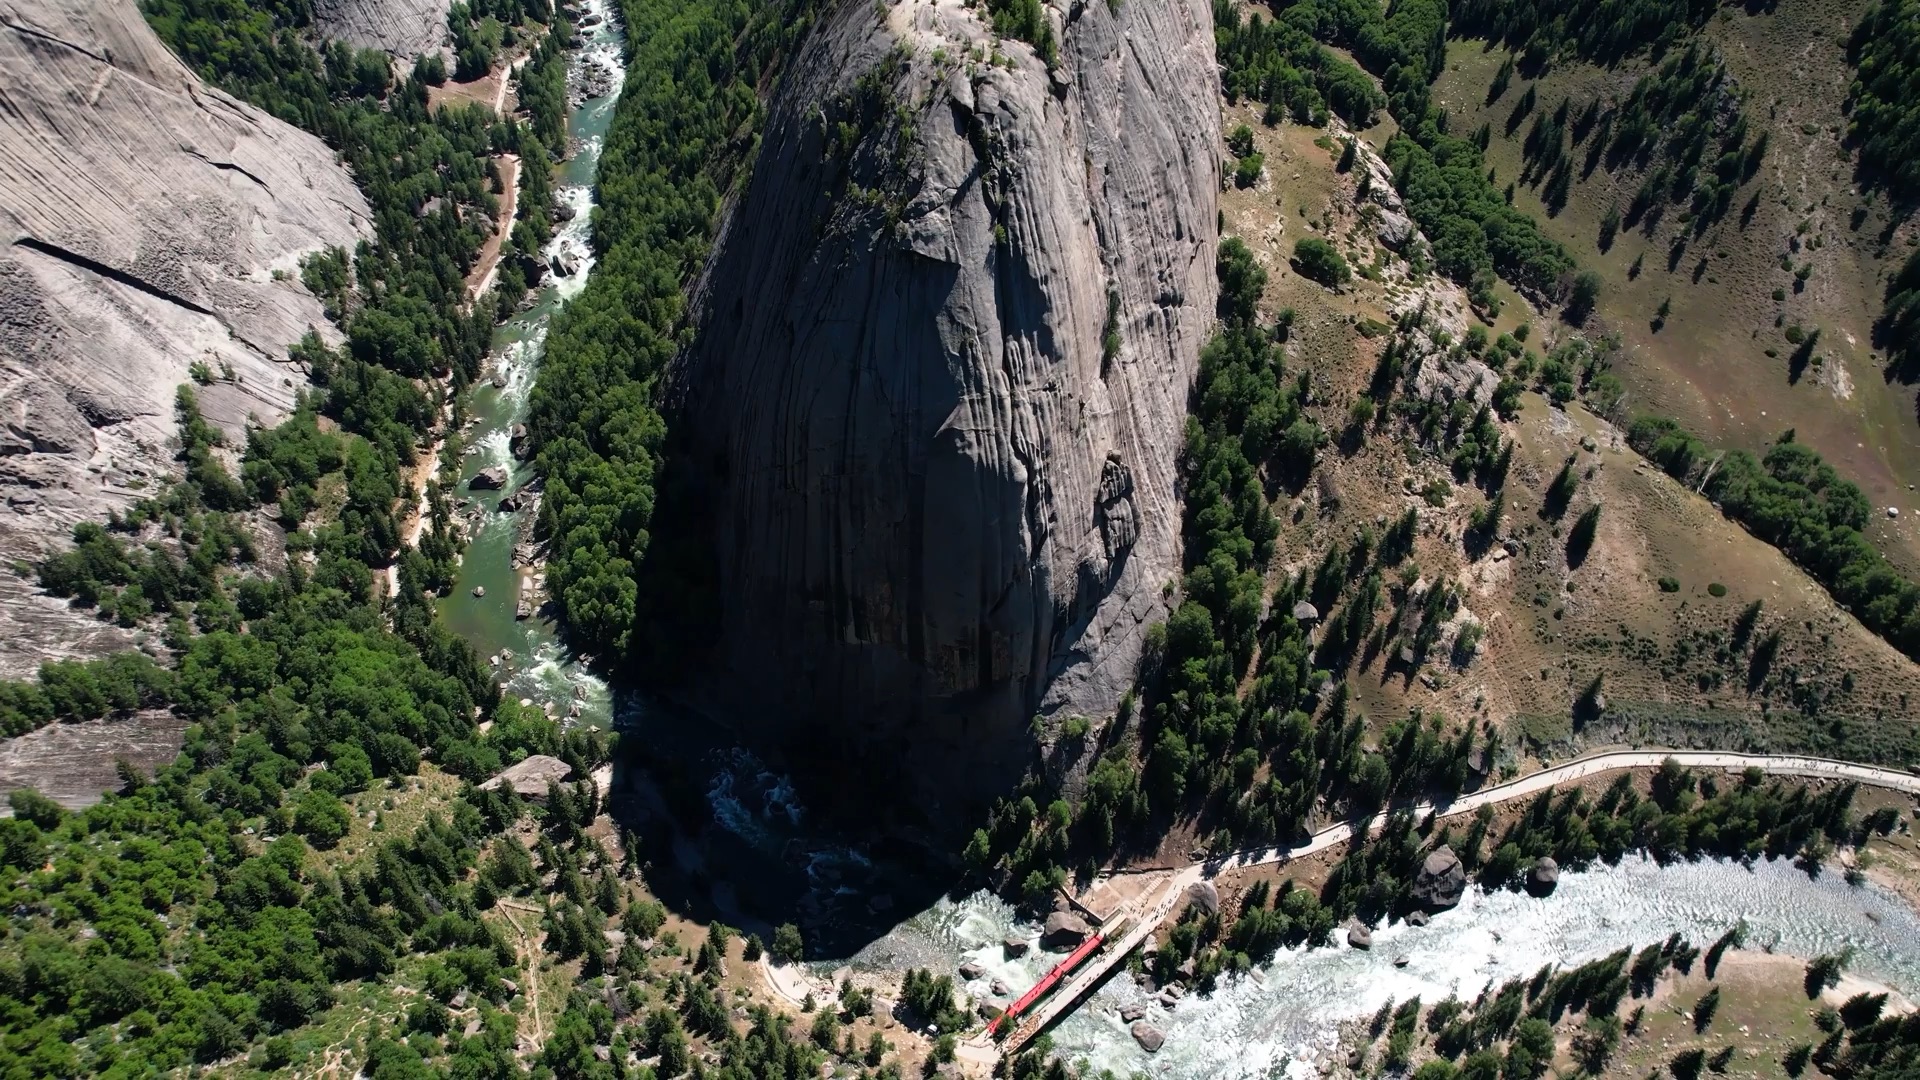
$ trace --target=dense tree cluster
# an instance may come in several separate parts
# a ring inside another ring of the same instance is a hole
[[[1570,0],[1459,0],[1452,6],[1453,32],[1459,36],[1489,38],[1523,54],[1528,68],[1536,71],[1552,60],[1567,56],[1609,66],[1648,47],[1658,51],[1674,46],[1700,27],[1721,7],[1720,0],[1602,0],[1596,4]]]
[[[986,0],[985,7],[995,33],[1029,43],[1049,69],[1057,65],[1059,48],[1050,18],[1040,0]]]
[[[1897,376],[1909,382],[1920,380],[1920,250],[1911,255],[1887,285],[1883,312],[1875,328],[1876,342],[1889,349],[1891,367]]]
[[[1514,208],[1489,179],[1481,149],[1473,141],[1446,134],[1429,118],[1412,134],[1396,134],[1384,151],[1409,210],[1432,244],[1434,263],[1440,271],[1467,286],[1475,305],[1486,308],[1493,304],[1493,277],[1496,273],[1524,291],[1544,299],[1557,298],[1576,265],[1561,245],[1545,236],[1530,216]]]
[[[655,400],[655,381],[679,345],[683,309],[682,285],[703,264],[719,199],[743,144],[736,137],[759,120],[755,88],[779,46],[803,30],[807,20],[749,0],[714,0],[692,3],[629,0],[623,7],[629,32],[629,70],[601,160],[594,241],[601,260],[589,285],[554,320],[532,402],[529,426],[547,484],[538,527],[551,539],[548,586],[579,648],[610,659],[626,653],[640,603],[635,571],[650,547],[657,472],[666,428]]]
[[[1426,853],[1447,844],[1485,888],[1519,888],[1536,859],[1551,856],[1565,869],[1616,863],[1631,852],[1643,852],[1661,861],[1709,856],[1746,860],[1796,857],[1834,844],[1860,842],[1876,821],[1856,822],[1850,812],[1854,789],[1844,785],[1816,793],[1801,785],[1769,781],[1752,769],[1730,783],[1694,774],[1670,760],[1652,777],[1650,794],[1641,795],[1630,773],[1623,773],[1596,799],[1579,790],[1542,793],[1497,837],[1490,807],[1481,808],[1465,829],[1417,822],[1410,811],[1393,812],[1376,835],[1353,841],[1317,895],[1284,881],[1276,891],[1263,883],[1249,891],[1231,918],[1193,914],[1169,936],[1169,968],[1191,958],[1201,976],[1267,963],[1279,947],[1327,944],[1337,923],[1354,918],[1371,925],[1415,910],[1412,886]],[[1667,964],[1685,968],[1699,953],[1677,940],[1642,951],[1629,971],[1625,952],[1537,983],[1527,1001],[1548,995],[1550,1003],[1534,1014],[1557,1020],[1562,1011],[1594,1010],[1608,1016],[1623,998],[1645,996]],[[1451,1008],[1430,1022],[1438,1052],[1451,1059],[1488,1045],[1488,1033]],[[1709,964],[1739,942],[1738,928],[1714,944]]]
[[[1266,104],[1265,121],[1271,125],[1283,120],[1323,127],[1330,112],[1358,129],[1371,126],[1386,100],[1369,76],[1316,41],[1311,32],[1299,25],[1299,16],[1313,11],[1309,6],[1293,7],[1269,20],[1253,13],[1243,23],[1239,8],[1228,0],[1215,0],[1216,56],[1221,66],[1223,90],[1230,102],[1244,99]]]
[[[92,661],[50,662],[40,665],[37,682],[0,682],[0,737],[15,737],[55,721],[84,721],[167,704],[176,685],[172,673],[141,652],[125,652]]]
[[[1740,449],[1718,454],[1669,418],[1647,416],[1636,421],[1629,432],[1629,443],[1671,475],[1689,484],[1703,483],[1702,490],[1731,518],[1793,559],[1870,629],[1909,656],[1920,660],[1920,586],[1905,578],[1862,533],[1873,509],[1857,486],[1845,480],[1813,450],[1787,436],[1774,444],[1760,460]]]
[[[1849,41],[1849,56],[1857,71],[1849,89],[1850,137],[1859,148],[1861,166],[1869,178],[1885,186],[1904,204],[1920,199],[1920,4],[1913,0],[1880,0],[1865,13]]]

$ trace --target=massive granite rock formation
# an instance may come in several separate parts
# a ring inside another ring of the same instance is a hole
[[[1049,9],[1061,46],[1054,71],[1025,43],[995,38],[976,12],[950,0],[850,1],[837,4],[786,67],[749,189],[730,211],[698,299],[704,330],[673,376],[688,451],[673,466],[693,470],[712,519],[722,624],[697,695],[774,730],[792,749],[858,769],[863,791],[888,784],[940,818],[1003,785],[1032,759],[1031,718],[1108,717],[1133,679],[1147,626],[1164,616],[1164,587],[1179,574],[1180,501],[1175,478],[1189,388],[1215,311],[1219,124],[1211,12],[1204,0],[1132,0]]]
[[[316,33],[323,38],[343,41],[357,47],[383,50],[399,59],[408,60],[416,55],[440,50],[448,43],[449,33],[447,22],[450,0],[314,0],[313,23]]]
[[[156,38],[131,0],[0,0],[0,504],[0,551],[9,561],[38,558],[80,521],[157,492],[172,465],[175,392],[196,362],[219,379],[199,393],[207,417],[239,437],[250,414],[271,423],[283,415],[305,375],[287,362],[285,347],[326,318],[298,281],[299,258],[330,243],[351,246],[369,227],[368,205],[322,142],[200,83]],[[9,573],[0,575],[0,676],[18,675],[44,658],[125,644],[112,631]]]

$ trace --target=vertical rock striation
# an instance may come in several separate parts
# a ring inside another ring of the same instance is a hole
[[[1110,716],[1134,676],[1146,628],[1164,615],[1163,587],[1179,573],[1181,504],[1175,479],[1189,388],[1214,311],[1219,117],[1210,7],[1202,0],[1130,0],[1049,10],[1061,48],[1053,71],[1024,43],[996,38],[959,0],[906,0],[889,6],[848,0],[835,6],[785,68],[750,186],[730,212],[696,301],[702,333],[673,373],[683,456],[711,522],[722,621],[696,696],[773,730],[792,749],[859,770],[864,786],[890,783],[939,820],[1000,789],[1032,759],[1031,717]]]
[[[320,305],[298,283],[300,257],[331,243],[350,247],[371,229],[367,203],[321,141],[203,84],[162,45],[131,0],[0,0],[0,549],[10,559],[37,559],[73,525],[162,490],[173,456],[175,390],[197,363],[218,380],[199,394],[204,413],[240,440],[249,415],[273,423],[288,409],[305,375],[287,362],[286,347],[313,325],[327,325]],[[0,575],[0,677],[21,674],[43,658],[107,648],[124,640],[86,614],[69,612],[12,574]]]

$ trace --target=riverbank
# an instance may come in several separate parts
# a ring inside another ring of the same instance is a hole
[[[515,430],[524,423],[550,320],[585,285],[594,268],[591,228],[599,156],[623,79],[622,27],[609,0],[584,0],[578,22],[581,44],[568,55],[569,108],[565,158],[555,166],[554,199],[564,207],[548,245],[539,253],[542,264],[567,263],[568,272],[544,274],[525,305],[495,331],[485,374],[467,393],[457,466],[438,472],[465,539],[455,583],[438,605],[442,621],[490,660],[506,695],[537,705],[564,723],[607,724],[613,711],[606,685],[586,672],[567,651],[554,625],[541,616],[542,570],[524,544],[537,503],[538,479],[530,462],[516,452]],[[484,470],[497,485],[476,490],[471,483]],[[484,290],[498,274],[497,265],[478,280]],[[572,252],[572,261],[554,259],[562,252]]]

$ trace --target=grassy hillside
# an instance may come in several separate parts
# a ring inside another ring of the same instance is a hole
[[[1635,453],[1623,432],[1575,401],[1562,410],[1533,389],[1520,396],[1514,419],[1497,427],[1513,445],[1497,536],[1514,544],[1475,542],[1470,521],[1490,496],[1454,472],[1444,424],[1439,439],[1424,438],[1405,395],[1352,435],[1352,409],[1370,391],[1396,315],[1425,306],[1455,337],[1511,335],[1530,319],[1526,347],[1543,355],[1575,337],[1570,327],[1529,311],[1509,289],[1501,317],[1488,326],[1473,315],[1461,288],[1409,273],[1409,263],[1377,242],[1369,223],[1380,211],[1358,196],[1363,167],[1341,173],[1339,135],[1297,125],[1263,126],[1253,108],[1230,107],[1225,127],[1246,123],[1266,169],[1259,183],[1223,194],[1224,228],[1245,241],[1270,272],[1261,318],[1293,309],[1288,355],[1311,370],[1313,413],[1329,432],[1346,432],[1322,453],[1317,482],[1275,507],[1282,520],[1273,578],[1313,567],[1328,548],[1415,512],[1420,523],[1411,560],[1420,581],[1457,583],[1463,599],[1430,661],[1415,668],[1390,655],[1359,663],[1352,674],[1355,699],[1369,717],[1385,723],[1416,707],[1451,719],[1491,719],[1509,733],[1509,744],[1553,754],[1618,741],[1810,749],[1903,759],[1911,754],[1920,704],[1920,668],[1846,614],[1801,569]],[[1328,238],[1354,267],[1377,267],[1336,292],[1290,269],[1295,242],[1309,236]],[[1585,509],[1602,506],[1590,550],[1570,566],[1567,537]],[[1570,456],[1579,482],[1568,507],[1549,514],[1547,491]],[[1575,704],[1598,677],[1608,706],[1598,718],[1583,717]],[[1752,643],[1778,630],[1781,644],[1763,673],[1754,663]],[[1735,623],[1756,599],[1763,607],[1757,625],[1736,645]],[[1477,645],[1456,651],[1462,630],[1475,624]],[[1385,145],[1386,124],[1362,134],[1367,144]]]
[[[1575,140],[1589,102],[1605,107],[1627,101],[1638,81],[1681,53],[1675,48],[1659,61],[1643,54],[1609,67],[1558,59],[1533,79],[1525,58],[1484,40],[1453,40],[1433,94],[1456,130],[1490,129],[1486,157],[1502,186],[1515,182],[1514,201],[1606,283],[1591,329],[1618,334],[1623,348],[1615,369],[1629,393],[1622,414],[1649,411],[1673,415],[1717,445],[1759,449],[1789,427],[1863,488],[1877,507],[1901,506],[1899,521],[1878,516],[1869,531],[1910,573],[1920,564],[1920,533],[1910,486],[1920,480],[1920,431],[1912,388],[1888,377],[1872,336],[1888,281],[1911,253],[1916,227],[1891,211],[1888,197],[1857,185],[1854,159],[1843,147],[1850,67],[1845,42],[1867,5],[1787,0],[1765,13],[1722,7],[1694,38],[1706,62],[1725,69],[1709,100],[1718,123],[1743,112],[1751,130],[1765,130],[1769,141],[1757,173],[1706,227],[1684,200],[1635,219],[1633,202],[1649,175],[1669,163],[1657,152],[1645,164],[1591,152],[1605,129]],[[1568,102],[1570,177],[1556,193],[1552,173],[1529,167],[1528,141],[1537,119],[1550,118],[1562,101]],[[1504,65],[1514,65],[1503,93],[1491,94]],[[1624,219],[1609,244],[1602,239],[1615,212]],[[1530,94],[1534,109],[1518,109]]]

